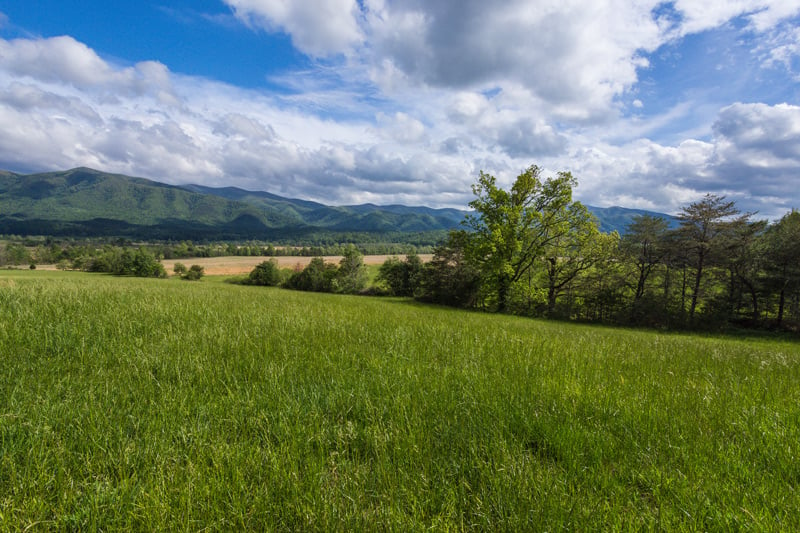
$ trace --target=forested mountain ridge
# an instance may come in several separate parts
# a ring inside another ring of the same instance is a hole
[[[196,185],[174,186],[147,179],[103,172],[83,167],[70,170],[26,175],[0,170],[0,233],[76,236],[121,236],[135,238],[178,239],[261,239],[265,240],[299,238],[318,232],[337,233],[403,233],[440,232],[459,227],[467,212],[455,209],[439,209],[398,205],[380,206],[369,204],[333,207],[310,201],[286,198],[266,192],[245,190],[233,187],[215,188]],[[647,212],[616,207],[610,208],[588,207],[598,220],[600,231],[623,231],[634,215]],[[668,215],[655,214],[672,220]]]

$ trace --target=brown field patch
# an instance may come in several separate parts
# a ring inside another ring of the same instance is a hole
[[[258,264],[271,258],[262,256],[254,257],[225,256],[225,257],[179,259],[162,260],[162,263],[168,273],[172,275],[174,263],[182,263],[188,267],[195,264],[203,267],[207,275],[240,275],[248,273]],[[275,257],[280,268],[303,268],[311,261],[312,257],[288,256]],[[363,257],[365,265],[380,265],[391,255],[367,255]],[[325,262],[338,264],[343,256],[324,256]],[[424,263],[431,260],[433,254],[420,254],[419,256]]]

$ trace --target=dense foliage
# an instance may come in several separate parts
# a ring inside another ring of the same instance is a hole
[[[415,286],[402,289],[421,299],[437,303],[526,315],[666,327],[722,327],[730,324],[797,328],[800,324],[800,212],[794,211],[772,224],[752,219],[752,214],[742,214],[724,197],[710,195],[681,209],[678,228],[671,229],[667,220],[645,215],[635,217],[624,236],[600,233],[584,206],[571,199],[575,180],[567,173],[543,180],[540,169],[534,166],[519,175],[509,191],[499,188],[494,177],[482,172],[473,190],[477,198],[470,204],[475,212],[467,219],[469,230],[453,231],[446,242],[435,250],[434,258],[415,279]],[[387,283],[398,264],[394,262],[385,265]]]
[[[307,266],[301,270],[294,273],[284,282],[283,286],[290,289],[317,292],[332,292],[348,294],[356,294],[363,290],[367,283],[367,273],[362,256],[355,246],[346,248],[338,266],[330,263],[326,263],[322,257],[314,257]],[[254,274],[259,267],[250,273],[250,277],[259,274]]]
[[[276,286],[282,283],[282,278],[281,271],[276,260],[274,258],[259,264],[251,271],[246,280],[245,279],[243,284],[265,286]]]
[[[80,264],[80,269],[90,272],[97,272],[110,273],[116,275],[130,275],[140,277],[166,277],[167,274],[163,266],[155,255],[147,249],[143,247],[135,249],[115,247],[107,247],[101,252],[89,258],[84,262]]]

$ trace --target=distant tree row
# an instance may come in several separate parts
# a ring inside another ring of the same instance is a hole
[[[156,256],[146,248],[142,247],[135,250],[128,248],[112,247],[108,246],[100,253],[87,259],[84,263],[80,264],[80,270],[91,272],[101,272],[124,276],[150,277],[163,278],[167,276],[165,269]]]
[[[540,169],[534,165],[518,176],[509,191],[499,188],[494,177],[482,172],[473,189],[475,196],[466,229],[451,232],[446,242],[435,250],[433,261],[423,266],[411,256],[404,261],[394,258],[382,265],[379,278],[394,295],[411,295],[428,302],[524,315],[664,327],[722,327],[729,325],[796,327],[800,322],[800,212],[792,211],[772,225],[739,212],[734,203],[712,194],[682,209],[675,229],[665,219],[637,216],[622,239],[617,233],[602,234],[585,206],[571,198],[576,181],[568,172],[543,180]]]
[[[25,238],[17,237],[5,244],[0,243],[0,267],[36,264],[61,264],[67,268],[83,269],[83,265],[97,256],[105,254],[109,247],[128,248],[134,250],[142,247],[126,241],[114,244],[98,242],[43,242]],[[189,241],[183,241],[176,243],[164,243],[145,246],[158,259],[180,259],[231,256],[269,257],[288,256],[313,257],[329,255],[343,255],[348,248],[354,246],[352,243],[338,243],[322,246],[279,246],[253,242],[233,243],[196,244]],[[418,251],[415,246],[401,243],[377,243],[359,243],[358,248],[361,253],[370,255],[387,254],[405,254]],[[422,247],[420,253],[431,253],[434,247]]]

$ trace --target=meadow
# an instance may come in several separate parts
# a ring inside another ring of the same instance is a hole
[[[0,530],[174,530],[197,531],[264,530],[717,530],[798,531],[800,522],[800,342],[792,338],[702,336],[607,328],[468,312],[421,305],[407,300],[305,293],[227,284],[220,278],[194,282],[115,277],[74,272],[0,271]]]

